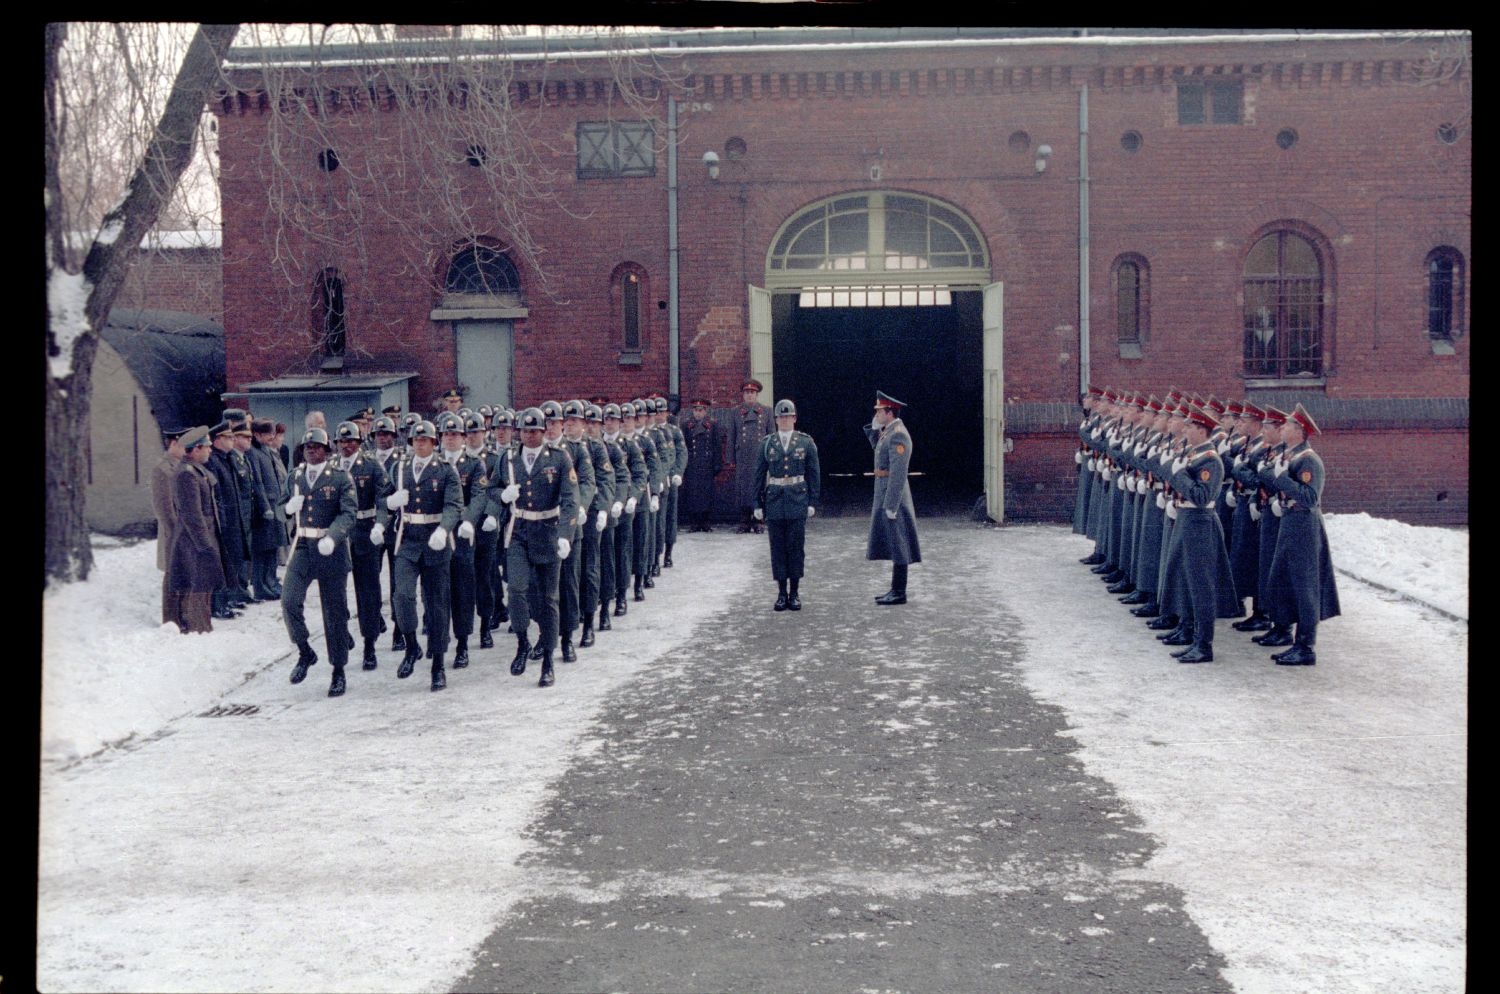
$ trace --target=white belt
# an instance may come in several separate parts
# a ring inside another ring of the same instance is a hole
[[[792,476],[790,477],[769,477],[767,481],[768,485],[781,486],[790,486],[802,483],[806,480],[804,476]]]
[[[1208,505],[1201,505],[1185,501],[1178,500],[1175,505],[1180,509],[1207,509],[1211,507]]]
[[[323,538],[329,534],[329,530],[325,528],[306,528],[299,525],[297,529],[297,538],[316,539]]]
[[[522,520],[533,521],[540,521],[549,520],[560,516],[560,507],[556,507],[542,511],[534,511],[516,508],[513,512],[516,516]]]
[[[360,510],[356,512],[356,519],[364,519],[375,518],[377,511],[374,507],[367,510]]]
[[[417,525],[440,524],[442,520],[442,514],[424,514],[403,512],[403,518],[407,525]]]

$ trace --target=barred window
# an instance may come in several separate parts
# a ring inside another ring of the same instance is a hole
[[[655,174],[654,130],[649,122],[580,122],[577,126],[577,175],[579,179],[649,177]]]
[[[1444,246],[1433,250],[1427,258],[1428,336],[1434,340],[1450,341],[1461,332],[1463,313],[1464,259],[1455,248]]]
[[[610,286],[611,307],[614,317],[612,334],[623,353],[639,353],[646,347],[646,316],[643,312],[643,302],[650,299],[650,283],[646,269],[634,262],[625,262],[617,266],[611,275]]]
[[[504,253],[485,245],[474,245],[455,254],[450,263],[445,279],[446,293],[485,295],[491,296],[505,293],[518,293],[520,289],[519,275],[514,264]]]
[[[1178,117],[1179,125],[1214,124],[1240,124],[1242,119],[1243,83],[1239,81],[1180,82],[1177,87]]]
[[[1323,374],[1323,263],[1312,241],[1290,230],[1278,230],[1259,239],[1247,254],[1243,277],[1244,299],[1244,367],[1246,376],[1293,377],[1315,377]]]
[[[315,281],[313,297],[313,320],[314,332],[320,337],[322,354],[326,357],[344,356],[346,348],[346,313],[343,282],[336,268],[328,268],[321,271]]]
[[[1122,344],[1132,343],[1138,345],[1146,336],[1149,297],[1148,292],[1149,269],[1144,258],[1134,254],[1120,256],[1115,262],[1113,286],[1115,297],[1115,306],[1117,341]]]

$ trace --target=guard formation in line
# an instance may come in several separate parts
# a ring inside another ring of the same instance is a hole
[[[1325,479],[1323,462],[1308,441],[1321,432],[1311,416],[1299,403],[1289,415],[1269,406],[1186,397],[1174,388],[1160,401],[1155,395],[1091,387],[1083,400],[1084,414],[1079,428],[1078,485],[1073,530],[1095,540],[1095,552],[1082,560],[1167,645],[1184,647],[1171,654],[1181,663],[1212,662],[1216,619],[1243,618],[1231,626],[1267,648],[1289,647],[1271,656],[1278,665],[1314,665],[1318,622],[1340,614],[1336,585],[1320,508]]]

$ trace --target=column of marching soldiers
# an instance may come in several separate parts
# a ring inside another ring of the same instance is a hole
[[[414,413],[377,418],[367,436],[351,418],[334,428],[309,427],[280,495],[280,510],[296,525],[280,599],[289,635],[299,651],[290,682],[301,683],[318,659],[302,612],[307,590],[314,580],[319,586],[327,656],[333,670],[328,695],[341,696],[346,690],[344,668],[357,643],[349,632],[346,581],[352,570],[364,670],[377,670],[376,642],[390,628],[392,650],[405,652],[395,674],[406,679],[426,657],[433,691],[444,689],[451,631],[453,670],[467,668],[476,617],[481,650],[494,646],[494,632],[508,624],[517,641],[509,672],[521,676],[531,661],[540,662],[540,687],[554,684],[554,654],[560,642],[562,662],[572,662],[636,602],[643,601],[664,566],[670,568],[676,535],[677,497],[690,452],[682,430],[668,418],[668,401],[660,395],[617,404],[602,399],[550,401],[519,411],[498,407],[461,408],[452,390],[444,397],[450,408],[427,421]],[[388,627],[381,611],[381,566],[385,564],[393,619]]]
[[[1338,597],[1321,510],[1326,470],[1308,441],[1321,430],[1299,403],[1290,415],[1270,406],[1187,397],[1173,388],[1164,401],[1144,393],[1089,387],[1079,431],[1078,492],[1072,530],[1096,540],[1095,552],[1082,560],[1167,645],[1185,647],[1171,653],[1181,663],[1212,662],[1215,619],[1244,618],[1231,626],[1266,648],[1289,647],[1271,657],[1279,665],[1314,665],[1317,623],[1339,614]],[[1247,618],[1243,599],[1253,604]]]

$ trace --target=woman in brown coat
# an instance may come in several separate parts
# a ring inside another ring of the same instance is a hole
[[[204,465],[212,451],[208,444],[209,430],[201,425],[183,435],[184,458],[173,481],[172,495],[176,524],[167,566],[167,589],[180,595],[180,615],[176,620],[183,633],[212,631],[210,595],[225,582],[220,550],[220,532],[214,493],[214,478]]]

